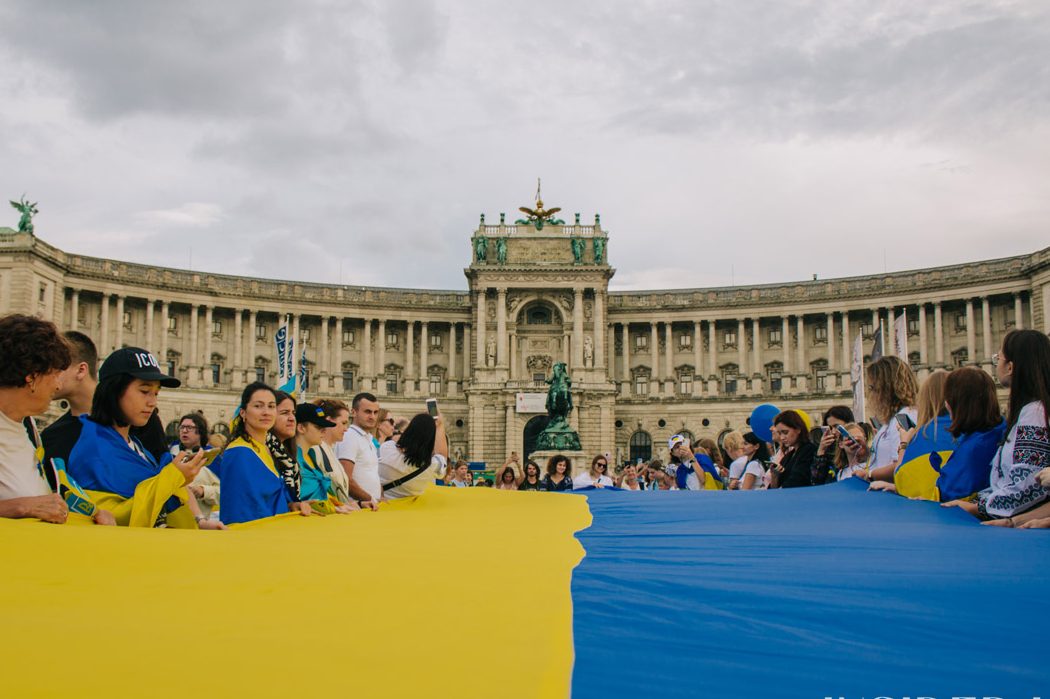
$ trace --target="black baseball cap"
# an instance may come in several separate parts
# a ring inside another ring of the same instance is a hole
[[[141,348],[129,347],[116,350],[105,359],[98,372],[99,379],[103,380],[116,375],[127,374],[146,381],[159,381],[163,387],[176,388],[181,385],[181,380],[161,372],[157,358],[146,350]]]
[[[296,406],[295,415],[297,423],[308,423],[313,424],[321,428],[327,428],[336,426],[337,424],[327,419],[325,411],[322,407],[309,403],[303,403]]]

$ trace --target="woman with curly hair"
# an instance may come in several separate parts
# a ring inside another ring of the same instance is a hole
[[[883,356],[867,367],[865,373],[866,398],[870,413],[879,421],[880,425],[872,441],[867,469],[854,475],[870,481],[892,481],[894,472],[907,445],[902,439],[898,426],[897,417],[913,426],[918,423],[918,412],[916,408],[919,386],[914,373],[907,363],[895,356]]]
[[[0,517],[17,518],[35,518],[54,523],[64,523],[68,515],[68,508],[64,500],[54,492],[41,471],[37,446],[26,431],[38,435],[33,417],[46,411],[53,397],[61,388],[61,374],[71,364],[71,350],[52,323],[33,317],[17,314],[0,318],[0,415]]]

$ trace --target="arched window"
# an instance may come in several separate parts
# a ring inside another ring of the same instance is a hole
[[[632,434],[629,444],[630,456],[630,461],[635,462],[639,459],[648,462],[652,457],[652,441],[650,436],[647,432],[639,430]]]

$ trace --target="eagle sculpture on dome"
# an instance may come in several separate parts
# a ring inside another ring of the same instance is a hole
[[[540,188],[542,184],[538,178],[537,183],[536,203],[534,209],[526,207],[519,207],[519,210],[527,215],[528,219],[518,219],[515,223],[519,225],[533,225],[539,231],[546,225],[564,225],[564,220],[554,218],[554,214],[561,211],[561,207],[554,207],[550,209],[544,209]]]

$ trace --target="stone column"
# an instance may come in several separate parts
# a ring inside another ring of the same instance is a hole
[[[211,366],[212,362],[212,347],[214,312],[214,308],[211,304],[206,306],[205,327],[205,346],[203,367],[202,371],[203,383],[207,386],[213,386]]]
[[[457,327],[458,323],[452,322],[449,325],[448,369],[448,377],[450,381],[454,381],[458,379],[459,369],[456,353]]]
[[[783,366],[783,377],[792,373],[790,344],[791,340],[790,327],[790,320],[788,315],[782,316],[782,346],[783,356],[782,360]],[[787,389],[787,381],[783,381],[782,387]]]
[[[331,373],[329,364],[330,360],[329,317],[327,314],[321,316],[320,335],[318,354],[317,372],[318,376],[318,388],[323,391],[327,389],[329,377]],[[341,335],[338,340],[341,346]]]
[[[145,335],[145,340],[144,347],[151,352],[155,351],[155,339],[154,322],[155,306],[154,301],[147,299],[146,306]],[[157,361],[164,361],[159,356]]]
[[[101,297],[101,305],[100,324],[98,348],[100,359],[104,359],[112,350],[112,346],[109,341],[108,334],[108,325],[110,294],[103,293]]]
[[[188,372],[187,383],[191,386],[196,386],[199,382],[199,345],[198,341],[199,331],[199,308],[197,303],[191,304],[190,322],[189,345],[188,351],[184,354],[190,359],[187,363]]]
[[[623,328],[622,337],[623,357],[622,380],[630,385],[631,380],[630,359],[630,333],[629,329],[630,323],[622,323]]]
[[[801,390],[805,390],[808,385],[808,366],[806,363],[806,343],[804,315],[800,313],[796,318],[798,341],[797,351],[798,369],[798,376],[796,380],[797,387]]]
[[[982,363],[987,370],[991,371],[992,367],[991,361],[992,349],[990,306],[989,298],[985,296],[981,298],[982,306],[982,348],[983,350]]]
[[[872,309],[873,334],[881,328],[881,318],[879,309]],[[889,353],[885,343],[885,332],[880,335],[883,339],[883,353],[887,354]]]
[[[835,326],[834,321],[834,313],[827,313],[826,325],[827,329],[828,376],[834,378],[837,367]],[[835,383],[830,387],[836,387]],[[836,380],[832,378],[832,381]]]
[[[160,325],[161,327],[158,362],[164,363],[168,361],[167,353],[168,349],[169,323],[170,303],[163,300],[161,308],[161,320]]]
[[[233,373],[231,375],[231,382],[235,387],[245,383],[244,369],[245,370],[243,353],[244,347],[243,324],[243,311],[239,309],[234,309]]]
[[[974,312],[972,299],[966,299],[966,321],[967,351],[967,364],[977,364],[976,357],[976,329],[974,326]]]
[[[943,334],[942,311],[941,301],[934,303],[935,362],[939,365],[944,365],[944,343]]]
[[[573,320],[572,333],[572,346],[573,368],[583,368],[583,292],[582,288],[575,288],[574,293]]]
[[[928,364],[927,329],[926,310],[925,303],[918,303],[919,342],[920,364],[926,367]]]
[[[421,321],[420,340],[420,359],[419,372],[421,383],[421,389],[427,395],[429,395],[429,370],[428,366],[429,360],[429,336],[428,321]]]
[[[507,312],[506,314],[507,300],[507,289],[501,286],[497,291],[497,366],[507,368],[508,362]],[[581,320],[581,334],[582,332],[582,297],[580,310]],[[574,336],[574,342],[578,339]]]
[[[713,319],[708,321],[708,337],[709,351],[708,355],[709,377],[717,377],[717,356],[718,354],[716,332],[716,320]]]
[[[79,291],[77,289],[73,289],[71,294],[70,317],[69,321],[67,323],[68,328],[72,330],[78,330],[79,321],[78,320]]]
[[[518,339],[515,333],[510,333],[508,338],[509,342],[509,378],[512,380],[516,380],[519,374],[518,367]]]
[[[124,316],[125,302],[125,297],[122,295],[117,295],[116,312],[115,316],[116,320],[116,335],[114,345],[114,349],[119,349],[123,347]]]
[[[885,342],[885,350],[884,354],[889,355],[896,355],[895,328],[895,310],[892,306],[887,308],[887,313],[886,330],[884,334]]]
[[[505,439],[504,449],[508,456],[513,451],[517,452],[520,456],[523,449],[521,442],[522,438],[521,430],[517,429],[515,421],[516,409],[514,404],[509,404],[505,410],[505,423],[504,427]]]
[[[486,353],[486,330],[487,322],[486,299],[487,289],[478,289],[477,309],[476,344],[476,355],[478,365],[483,367],[487,366]]]
[[[594,310],[592,318],[592,324],[594,339],[594,368],[604,368],[606,365],[605,354],[605,327],[604,298],[603,294],[599,289],[595,289]]]
[[[848,374],[851,370],[852,362],[852,355],[853,339],[850,334],[849,315],[849,311],[842,311],[843,360],[843,368]]]
[[[372,318],[363,318],[363,324],[362,357],[363,379],[361,386],[361,390],[375,390],[375,386],[374,381],[375,373],[373,361],[372,340]]]
[[[702,391],[701,383],[703,374],[702,359],[702,348],[703,340],[701,332],[701,325],[700,321],[693,321],[693,333],[692,337],[694,354],[694,370],[693,395],[697,396],[701,395]]]
[[[652,366],[651,371],[650,395],[655,395],[659,393],[661,373],[660,366],[657,323],[651,321],[650,326],[650,353]]]
[[[1015,317],[1015,329],[1024,329],[1023,314],[1023,302],[1021,294],[1018,292],[1013,294]]]
[[[605,333],[607,336],[605,346],[607,348],[608,358],[603,357],[602,362],[602,366],[606,368],[606,376],[608,380],[614,381],[616,376],[615,361],[615,324],[605,324]]]
[[[414,332],[415,322],[410,320],[406,324],[405,353],[404,395],[410,396],[415,394],[415,390],[417,375],[414,360]]]
[[[563,357],[562,361],[568,366],[572,365],[571,364],[570,347],[570,333],[567,332],[563,334],[563,342],[562,346],[563,350]]]
[[[332,344],[332,354],[329,371],[331,376],[329,380],[329,389],[339,393],[343,391],[342,379],[343,367],[343,317],[338,315],[335,319],[333,343]]]
[[[255,350],[257,338],[257,323],[258,313],[254,310],[249,310],[249,316],[247,338],[247,343],[248,355],[245,360],[245,371],[250,375],[251,379],[249,383],[255,380]],[[264,380],[268,381],[270,377],[264,376]]]
[[[672,323],[668,322],[664,324],[665,352],[665,377],[675,383],[675,378],[673,351],[674,351],[673,340]],[[673,395],[675,391],[672,389],[667,391],[668,395]]]
[[[377,365],[373,381],[373,389],[377,394],[381,391],[385,394],[386,386],[385,381],[386,349],[387,337],[386,320],[382,318],[378,320],[377,337]]]
[[[738,393],[745,393],[746,385],[746,379],[749,373],[748,368],[746,350],[746,330],[745,319],[738,319],[737,331],[738,368]]]
[[[752,318],[751,328],[752,332],[752,376],[761,376],[763,367],[762,358],[761,338],[760,327],[760,318]]]
[[[463,371],[462,378],[468,382],[472,379],[471,370],[471,333],[472,329],[470,324],[464,324],[463,331]]]

